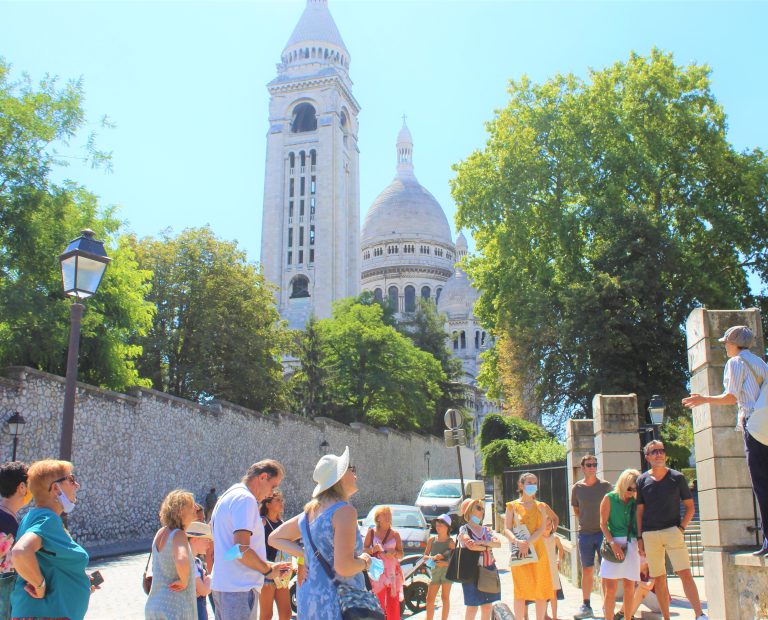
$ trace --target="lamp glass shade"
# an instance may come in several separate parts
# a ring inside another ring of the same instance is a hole
[[[23,417],[16,411],[7,421],[8,427],[8,432],[12,435],[17,436],[22,434],[24,429],[25,421]]]
[[[71,242],[65,251],[59,258],[61,267],[63,288],[66,295],[73,296],[81,299],[89,297],[96,292],[107,266],[111,259],[105,253],[103,243],[93,238],[94,233],[87,229],[80,237]]]
[[[662,398],[655,394],[651,399],[648,409],[652,425],[660,425],[663,423],[665,410],[665,404]]]

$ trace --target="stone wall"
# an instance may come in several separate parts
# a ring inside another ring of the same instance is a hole
[[[264,458],[276,458],[286,467],[287,475],[281,487],[286,497],[286,515],[296,514],[310,497],[313,486],[311,475],[320,454],[320,443],[325,440],[337,455],[348,444],[352,462],[357,468],[361,491],[352,499],[362,516],[375,503],[413,503],[427,472],[424,454],[429,449],[431,478],[458,478],[456,450],[445,448],[440,438],[355,424],[348,426],[326,419],[310,420],[289,414],[263,415],[223,401],[209,408],[150,389],[137,389],[126,395],[78,383],[75,412],[73,460],[77,477],[82,486],[77,507],[70,517],[70,531],[91,550],[104,545],[125,544],[150,538],[158,526],[157,510],[164,495],[175,487],[191,490],[200,501],[212,485],[220,492],[240,479],[250,464]],[[13,367],[0,380],[0,416],[3,420],[17,410],[27,422],[18,444],[17,459],[29,462],[58,455],[65,379],[27,368]],[[0,459],[11,458],[11,441],[9,435],[1,435]],[[463,458],[465,478],[474,478],[471,452]]]

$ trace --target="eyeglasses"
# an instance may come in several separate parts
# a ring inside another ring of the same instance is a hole
[[[69,482],[74,485],[78,483],[77,482],[74,474],[70,474],[66,476],[55,480],[49,485],[49,492],[52,488],[53,484],[61,483],[61,482],[65,481],[69,481]]]
[[[649,456],[654,456],[665,455],[666,453],[664,448],[659,448],[651,450],[648,453]]]
[[[598,462],[588,462],[584,464],[585,469],[586,468],[596,468],[598,464],[596,463]]]
[[[348,468],[348,470],[352,472],[354,474],[356,474],[356,466],[352,465],[351,464]]]

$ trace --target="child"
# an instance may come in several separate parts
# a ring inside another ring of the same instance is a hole
[[[431,567],[431,581],[428,587],[427,600],[427,620],[433,620],[435,609],[435,601],[439,589],[441,591],[442,609],[442,620],[447,620],[450,609],[450,593],[452,582],[446,579],[446,573],[451,552],[455,547],[455,542],[450,536],[451,519],[448,514],[444,514],[434,519],[433,526],[436,532],[436,536],[431,536],[427,543],[424,556]]]
[[[547,518],[547,527],[544,533],[543,538],[546,548],[550,566],[550,571],[552,578],[555,595],[549,602],[552,610],[552,618],[547,617],[548,620],[557,620],[557,601],[564,598],[559,576],[559,569],[561,561],[564,556],[564,550],[559,538],[555,533],[556,527],[551,517]]]
[[[208,615],[206,603],[206,598],[211,591],[211,578],[207,573],[204,563],[199,556],[205,556],[212,546],[212,538],[210,526],[206,523],[202,522],[192,522],[189,526],[186,531],[188,539],[194,558],[197,575],[195,582],[196,587],[197,613],[197,620],[208,620]]]

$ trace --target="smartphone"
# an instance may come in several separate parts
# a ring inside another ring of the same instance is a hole
[[[98,570],[90,574],[90,580],[92,586],[97,587],[101,585],[104,581],[104,579]]]

